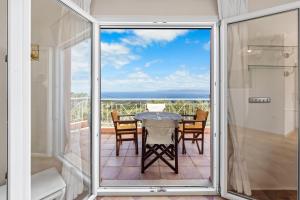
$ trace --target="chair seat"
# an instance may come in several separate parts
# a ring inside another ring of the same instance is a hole
[[[134,124],[118,124],[117,127],[117,129],[121,131],[124,130],[124,131],[129,130],[127,131],[134,129],[136,129],[136,125]]]
[[[193,124],[186,124],[185,127],[185,132],[199,131],[201,130],[198,130],[202,128],[202,124],[200,123],[197,123]],[[183,132],[183,124],[180,124],[179,127],[179,131],[182,132]]]

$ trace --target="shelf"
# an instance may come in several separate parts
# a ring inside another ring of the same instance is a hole
[[[248,47],[257,47],[260,48],[258,47],[263,48],[296,48],[299,46],[290,46],[276,45],[258,45],[252,44],[254,45],[248,45]]]
[[[248,65],[248,69],[264,69],[279,68],[284,68],[282,69],[287,68],[296,68],[299,66],[295,65],[291,66],[275,65]]]

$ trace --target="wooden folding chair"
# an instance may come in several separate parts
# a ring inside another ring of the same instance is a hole
[[[141,171],[142,173],[156,161],[159,159],[163,161],[167,165],[177,174],[178,172],[178,125],[177,121],[169,120],[143,120],[142,139],[142,164]],[[166,159],[168,158],[175,161],[175,164],[170,164],[172,163]],[[146,160],[148,162],[146,165]]]

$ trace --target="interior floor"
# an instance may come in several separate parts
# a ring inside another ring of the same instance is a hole
[[[263,200],[297,200],[297,191],[295,190],[253,190],[252,193],[252,197],[256,199]]]
[[[116,157],[115,150],[115,135],[113,131],[108,133],[102,134],[101,139],[101,184],[105,186],[115,185],[139,185],[143,184],[148,185],[203,185],[207,186],[210,182],[211,171],[210,146],[210,136],[209,131],[206,131],[204,145],[204,154],[200,156],[196,144],[189,141],[186,142],[187,153],[182,155],[182,144],[180,141],[178,148],[178,153],[179,173],[175,174],[166,164],[159,160],[147,169],[143,175],[141,172],[141,134],[139,134],[139,154],[135,155],[135,147],[133,142],[124,142],[121,146],[120,155]]]

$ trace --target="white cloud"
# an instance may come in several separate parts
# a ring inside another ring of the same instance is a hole
[[[124,33],[127,31],[124,29],[101,29],[101,32],[104,33]]]
[[[150,61],[145,63],[144,67],[148,68],[149,67],[157,63],[161,62],[161,60],[157,59],[153,60]]]
[[[103,78],[102,83],[102,87],[103,91],[113,91],[117,92],[121,91],[125,92],[132,91],[130,92],[139,91],[144,91],[167,90],[209,90],[210,82],[209,83],[210,77],[209,73],[203,74],[193,74],[184,68],[180,68],[173,73],[163,77],[159,77],[157,76],[153,77],[146,73],[140,70],[134,72],[126,77],[122,78],[118,77],[118,78],[108,80]]]
[[[133,30],[134,37],[125,38],[121,41],[123,42],[130,45],[142,46],[145,47],[150,44],[154,42],[170,42],[177,38],[178,37],[184,35],[189,31],[187,30],[180,30],[172,29],[168,30],[164,29],[135,29],[137,30]]]
[[[142,71],[138,71],[134,72],[128,75],[128,78],[136,81],[141,81],[150,80],[150,76],[144,72]]]
[[[204,43],[203,48],[204,50],[209,51],[210,51],[210,41],[206,41],[208,42]]]
[[[117,43],[108,43],[102,42],[101,45],[101,59],[102,67],[108,65],[112,66],[117,69],[119,69],[128,64],[132,61],[138,59],[138,56],[133,54],[129,48],[121,44]]]

